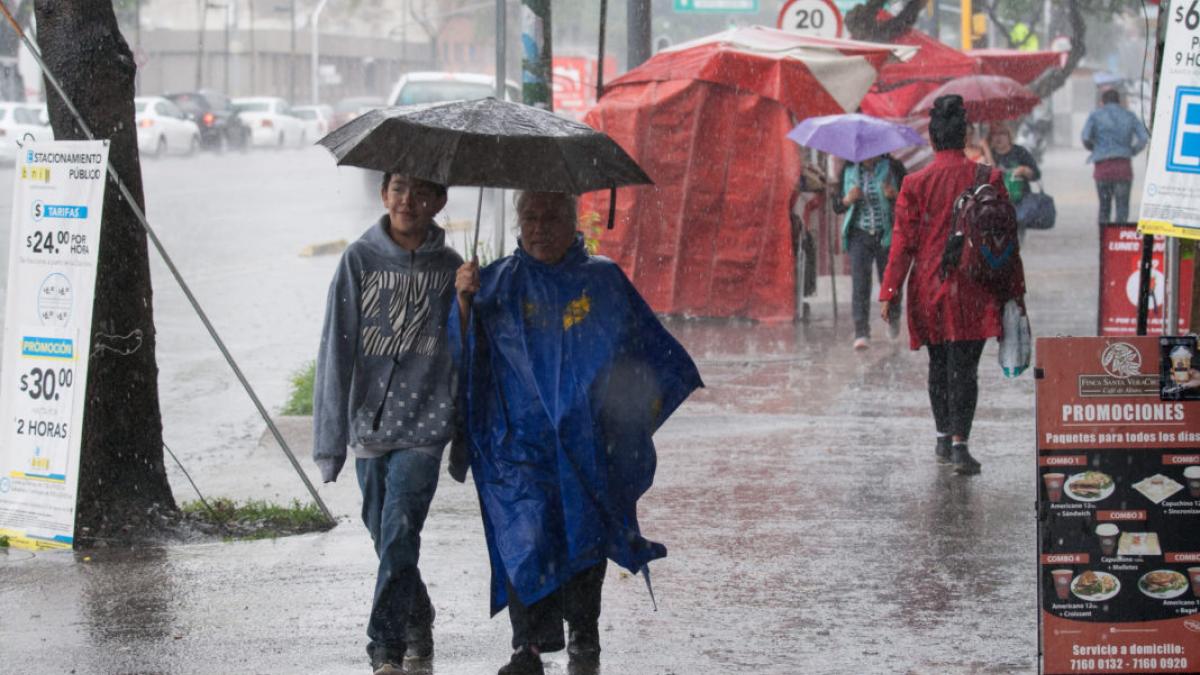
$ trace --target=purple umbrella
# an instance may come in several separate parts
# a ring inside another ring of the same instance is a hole
[[[905,147],[925,144],[925,140],[915,130],[903,125],[857,113],[850,113],[807,118],[787,134],[788,138],[800,145],[823,151],[853,162],[857,162]]]

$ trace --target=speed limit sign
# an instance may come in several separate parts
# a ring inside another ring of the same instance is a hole
[[[843,18],[833,0],[788,0],[781,9],[777,21],[777,28],[802,34],[807,36],[827,38],[840,38],[843,34]]]

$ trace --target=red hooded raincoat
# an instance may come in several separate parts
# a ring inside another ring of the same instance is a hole
[[[950,231],[954,200],[974,183],[976,164],[965,157],[962,150],[938,150],[932,163],[904,179],[895,207],[892,244],[880,294],[880,301],[893,301],[901,283],[908,274],[906,299],[911,348],[916,351],[923,345],[956,341],[981,340],[1001,335],[1002,298],[957,270],[943,281],[939,271],[941,257]],[[1024,293],[1023,269],[1018,256],[1012,287],[1006,297],[1020,298]],[[1007,197],[1000,170],[992,169],[989,182]]]

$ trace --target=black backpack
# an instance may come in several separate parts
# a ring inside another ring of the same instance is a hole
[[[998,190],[989,182],[991,167],[980,165],[976,169],[975,182],[956,199],[953,210],[951,231],[945,244],[940,269],[942,280],[946,279],[954,270],[960,270],[968,277],[998,293],[1007,290],[1010,286],[1019,254],[1018,226],[1015,209],[1010,200],[1001,196]]]

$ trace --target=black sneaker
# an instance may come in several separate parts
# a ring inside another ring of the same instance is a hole
[[[591,663],[598,663],[601,650],[597,626],[588,629],[578,630],[571,629],[569,636],[569,640],[567,649],[569,657],[572,662]]]
[[[951,454],[952,436],[938,436],[936,441],[935,452],[937,463],[946,465],[951,464]]]
[[[407,625],[406,630],[406,639],[407,649],[405,655],[405,659],[430,659],[433,655],[433,636],[432,629],[435,612],[431,614],[428,622],[416,625]]]
[[[403,662],[405,650],[397,645],[382,645],[371,643],[367,648],[373,675],[404,675]]]
[[[961,475],[978,475],[981,471],[981,464],[971,456],[966,443],[956,443],[952,445],[951,456],[951,460],[954,466],[954,473]]]
[[[500,668],[497,675],[545,675],[544,666],[538,653],[528,646],[524,646],[514,652],[509,663]]]

